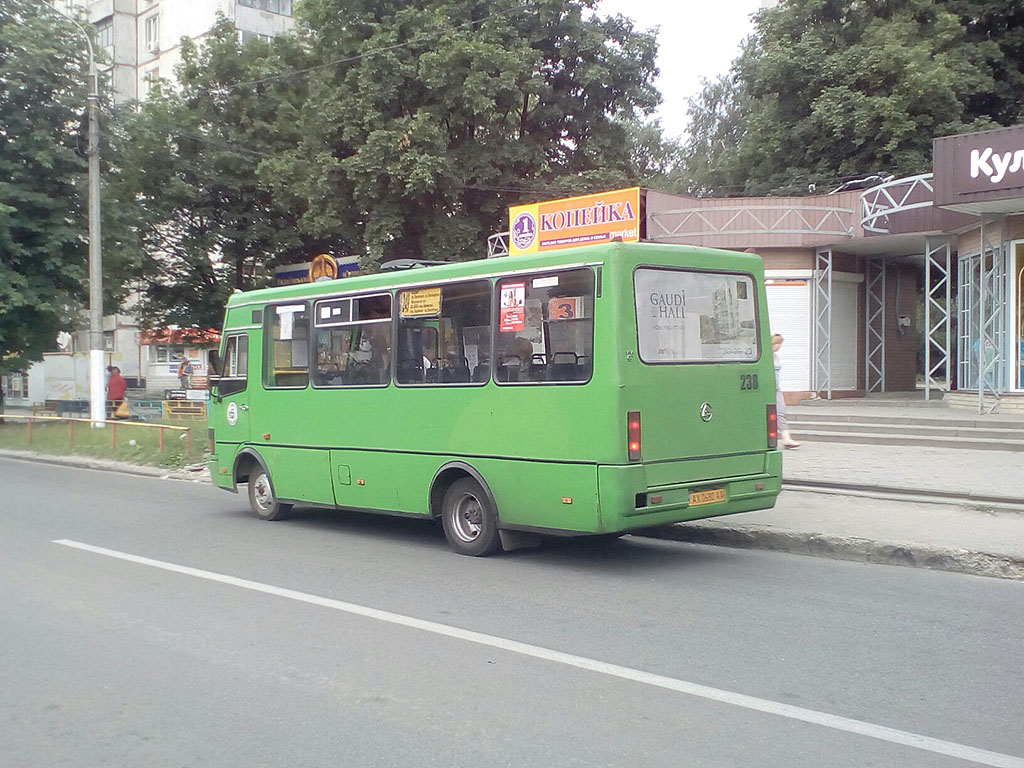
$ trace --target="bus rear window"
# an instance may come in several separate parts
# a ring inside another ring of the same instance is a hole
[[[646,363],[754,362],[760,357],[756,305],[756,289],[752,276],[743,274],[702,272],[657,268],[639,268],[633,273],[640,359]]]

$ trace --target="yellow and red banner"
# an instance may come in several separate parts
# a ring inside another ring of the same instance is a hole
[[[513,207],[509,208],[509,255],[519,255],[610,242],[617,239],[626,242],[637,242],[640,238],[640,187],[619,190]]]

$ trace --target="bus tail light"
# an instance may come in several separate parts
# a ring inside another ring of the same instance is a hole
[[[769,450],[777,448],[778,442],[778,424],[777,407],[774,403],[766,406],[767,412],[767,442]]]
[[[627,431],[628,453],[628,460],[632,462],[641,461],[641,432],[640,411],[630,411],[627,415]]]

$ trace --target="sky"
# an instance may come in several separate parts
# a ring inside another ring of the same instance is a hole
[[[647,29],[660,25],[658,65],[661,72],[655,83],[665,99],[657,114],[667,137],[684,138],[687,120],[686,115],[689,99],[701,92],[701,79],[712,79],[727,72],[732,61],[739,53],[740,42],[752,32],[750,16],[761,7],[759,0],[715,0],[709,3],[702,0],[601,0],[597,10],[602,15],[622,14],[633,19],[639,29]]]

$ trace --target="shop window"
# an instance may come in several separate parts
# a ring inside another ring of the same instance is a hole
[[[183,345],[154,345],[150,347],[151,359],[158,363],[180,363],[183,358],[185,353]]]

